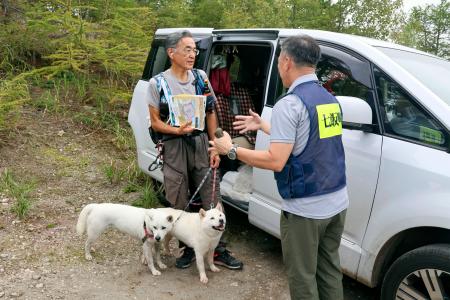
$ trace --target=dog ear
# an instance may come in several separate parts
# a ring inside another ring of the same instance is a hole
[[[152,214],[153,210],[154,209],[150,209],[147,211],[147,215],[152,222],[153,220],[153,212]]]
[[[171,215],[167,216],[167,221],[171,223],[172,223],[173,219],[173,217],[174,216]]]
[[[206,216],[206,212],[202,207],[199,211],[199,214],[201,218],[204,218]]]
[[[215,208],[221,212],[224,212],[223,206],[221,202],[218,202]]]

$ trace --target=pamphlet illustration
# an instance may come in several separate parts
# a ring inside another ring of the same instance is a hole
[[[172,96],[169,102],[170,118],[170,124],[173,126],[179,126],[188,122],[193,121],[191,126],[199,130],[203,130],[205,125],[205,116],[206,96],[200,95],[195,95],[182,94],[178,95]]]

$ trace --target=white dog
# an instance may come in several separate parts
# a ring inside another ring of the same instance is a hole
[[[160,269],[166,269],[166,265],[162,263],[160,256],[159,243],[163,241],[167,233],[171,231],[174,219],[172,215],[168,214],[168,211],[163,211],[159,209],[146,209],[125,205],[109,203],[103,203],[97,204],[93,203],[85,206],[80,213],[76,228],[79,235],[82,235],[86,230],[87,234],[87,239],[85,245],[85,258],[90,261],[92,258],[90,251],[91,245],[107,228],[111,226],[140,240],[143,242],[143,255],[153,276],[162,274],[154,267],[153,254],[156,254],[156,261]]]
[[[219,242],[226,225],[226,219],[224,214],[222,205],[219,203],[215,208],[207,211],[200,209],[199,213],[189,213],[185,212],[176,217],[173,226],[171,233],[168,234],[165,240],[166,249],[168,249],[168,244],[172,235],[190,247],[193,248],[196,256],[196,262],[200,277],[200,281],[207,284],[208,280],[205,271],[204,258],[206,254],[208,264],[212,272],[218,272],[221,270],[215,266],[213,260],[214,251]],[[168,211],[171,209],[164,208]]]

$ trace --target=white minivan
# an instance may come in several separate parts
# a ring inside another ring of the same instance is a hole
[[[322,50],[322,57],[317,67],[317,75],[324,87],[339,99],[343,112],[343,140],[346,157],[346,170],[350,202],[340,249],[341,263],[344,273],[370,287],[381,285],[382,299],[450,299],[450,62],[429,54],[398,45],[357,36],[314,30],[292,29],[251,29],[217,30],[209,28],[191,28],[199,53],[195,67],[205,70],[217,88],[216,94],[219,125],[237,138],[238,134],[231,127],[231,121],[236,114],[245,114],[251,107],[269,122],[273,105],[284,91],[277,69],[277,58],[282,40],[291,35],[308,34],[317,40]],[[249,222],[279,238],[279,218],[282,199],[278,193],[272,171],[232,163],[223,159],[222,170],[221,192],[226,203],[248,214]],[[170,66],[163,46],[167,35],[179,29],[158,29],[155,34],[142,77],[135,87],[128,118],[136,140],[138,163],[141,169],[159,182],[163,179],[160,169],[149,171],[149,167],[156,159],[156,148],[148,134],[149,118],[146,98],[149,97],[149,79]],[[260,131],[255,134],[242,137],[254,149],[268,149],[270,137]],[[222,92],[224,83],[230,90]]]

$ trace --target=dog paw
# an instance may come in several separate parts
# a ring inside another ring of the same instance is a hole
[[[159,268],[162,269],[167,269],[167,266],[163,263],[158,263]]]
[[[155,269],[156,270],[151,270],[152,275],[156,276],[160,276],[161,274],[161,272]]]
[[[200,281],[204,284],[206,284],[208,281],[208,279],[206,275],[205,274],[201,274],[203,275],[200,275]]]
[[[216,265],[211,265],[210,268],[212,272],[220,272],[220,269],[215,266]]]

